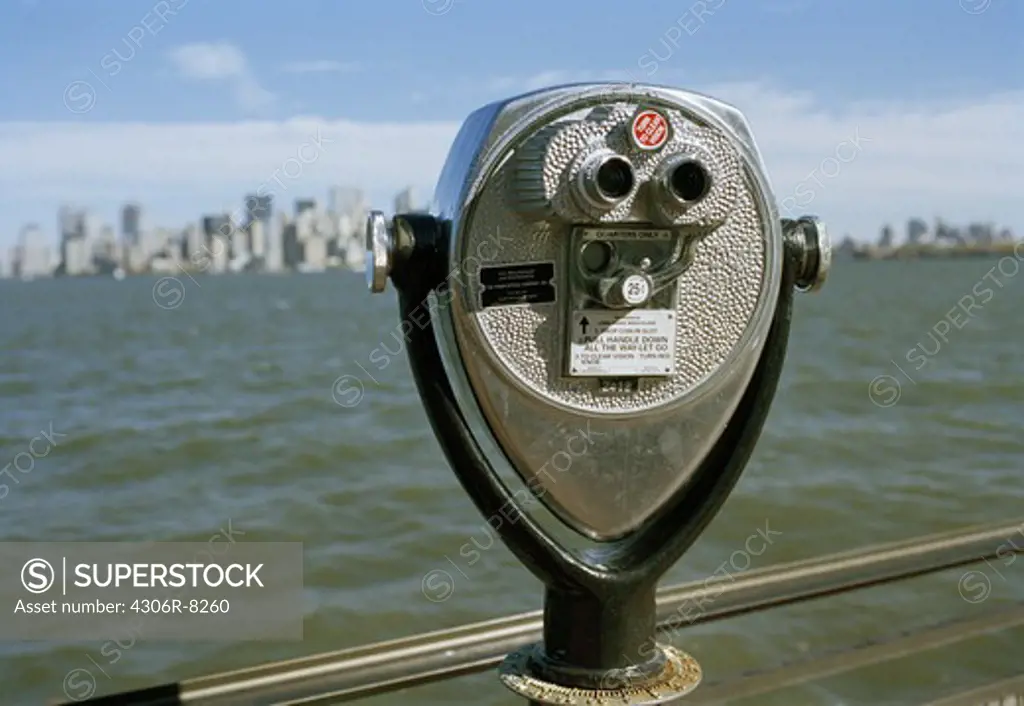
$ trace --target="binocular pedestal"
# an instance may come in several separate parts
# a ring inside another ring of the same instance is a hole
[[[504,685],[536,704],[598,703],[632,705],[665,703],[691,692],[701,682],[701,668],[688,653],[656,641],[656,588],[658,580],[696,539],[724,503],[753,450],[775,392],[785,356],[794,290],[808,287],[804,273],[806,238],[817,237],[814,221],[787,222],[787,245],[781,288],[763,354],[728,426],[689,484],[658,516],[634,533],[601,549],[599,560],[589,563],[553,542],[525,514],[516,522],[502,523],[497,532],[513,552],[545,585],[543,642],[510,654],[499,671]],[[514,499],[493,473],[459,407],[436,343],[434,327],[430,324],[409,329],[408,354],[417,385],[432,424],[456,475],[484,517],[496,516]],[[411,319],[428,296],[439,272],[428,267],[393,270],[403,319]],[[444,228],[428,216],[397,216],[394,231],[414,235],[417,248],[433,249]]]
[[[656,584],[713,519],[735,485],[757,442],[780,378],[788,340],[794,292],[817,290],[830,268],[828,233],[816,219],[779,220],[760,157],[744,119],[734,108],[697,94],[654,86],[597,84],[546,89],[480,109],[467,120],[450,153],[435,196],[438,215],[404,214],[389,221],[375,211],[367,225],[367,281],[372,292],[383,291],[389,277],[397,288],[408,357],[428,418],[458,480],[485,518],[507,518],[491,526],[518,559],[545,585],[543,642],[509,654],[498,672],[505,686],[535,704],[660,704],[676,700],[698,687],[703,673],[695,659],[674,646],[657,643]],[[541,474],[548,461],[571,446],[563,432],[586,425],[587,449],[556,477]],[[537,504],[590,545],[571,549],[543,527]],[[498,472],[511,468],[525,487],[514,491]]]
[[[605,704],[648,704],[665,703],[691,692],[702,680],[701,668],[693,657],[673,646],[655,642],[656,613],[655,592],[653,586],[638,590],[626,585],[623,593],[607,595],[600,599],[590,596],[560,594],[548,588],[545,595],[544,639],[541,644],[528,646],[508,656],[498,672],[505,685],[534,704],[598,703]]]

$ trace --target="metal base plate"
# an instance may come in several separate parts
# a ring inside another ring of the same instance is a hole
[[[658,648],[663,652],[667,662],[663,671],[655,680],[637,686],[623,685],[619,678],[606,689],[591,689],[567,687],[544,681],[532,674],[531,661],[537,650],[537,645],[527,646],[508,655],[499,668],[499,676],[503,684],[512,691],[534,703],[556,706],[653,706],[670,702],[692,692],[702,680],[702,669],[693,657],[672,646],[658,644]]]

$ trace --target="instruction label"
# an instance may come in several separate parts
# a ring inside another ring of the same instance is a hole
[[[673,231],[666,229],[629,229],[607,228],[583,228],[582,233],[582,240],[614,240],[637,241],[663,241],[670,240],[673,236]]]
[[[554,262],[541,262],[512,265],[495,266],[480,268],[479,279],[482,287],[481,300],[481,307],[503,306],[527,304],[550,303],[556,301],[556,293],[554,284],[555,270]]]
[[[575,376],[628,377],[673,375],[675,370],[676,326],[677,311],[661,309],[653,310],[638,309],[629,311],[581,310],[573,312],[571,324],[569,375]]]

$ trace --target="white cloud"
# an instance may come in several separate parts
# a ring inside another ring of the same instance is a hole
[[[200,80],[215,80],[234,79],[246,75],[248,71],[246,56],[238,47],[226,42],[217,43],[198,43],[181,46],[170,52],[170,58],[183,76]]]
[[[180,46],[171,52],[169,57],[181,76],[190,80],[223,82],[228,85],[237,104],[246,111],[254,111],[271,104],[276,100],[274,94],[262,87],[251,71],[245,54],[236,46],[227,42],[197,43]]]
[[[802,194],[796,210],[822,215],[838,237],[847,232],[874,239],[882,222],[903,223],[908,216],[944,217],[957,222],[986,218],[1011,227],[1024,236],[1024,218],[1019,205],[1024,186],[1024,91],[930,105],[871,104],[826,106],[809,93],[788,91],[760,84],[705,86],[702,92],[727,100],[746,112],[764,155],[779,201]],[[329,184],[358,184],[380,200],[411,183],[429,194],[459,124],[455,122],[366,123],[298,117],[290,121],[205,124],[0,123],[0,162],[19,166],[0,175],[0,189],[10,198],[104,200],[173,198],[189,214],[198,214],[227,202],[237,203],[243,194],[264,182],[320,130],[325,140],[322,151],[285,190],[271,189],[287,201],[305,194],[322,194]],[[232,62],[223,57],[195,67],[208,75],[227,72]],[[538,78],[504,82],[506,90],[518,90]],[[850,142],[859,136],[861,148],[851,160]],[[832,161],[842,143],[845,163]]]
[[[330,60],[315,60],[313,61],[299,61],[286,63],[281,70],[287,73],[350,73],[359,70],[360,65],[353,62],[341,62]]]
[[[273,93],[265,89],[251,76],[243,76],[233,82],[231,86],[233,95],[237,104],[245,110],[251,112],[272,104],[276,102],[277,98]]]
[[[3,173],[0,182],[25,184],[18,189],[64,193],[64,185],[52,190],[44,185],[50,178],[66,183],[146,186],[150,189],[215,186],[220,183],[257,185],[287,160],[297,156],[301,146],[315,141],[320,133],[323,146],[315,160],[307,150],[302,156],[306,176],[321,175],[350,183],[364,183],[367,188],[388,188],[411,181],[432,182],[458,126],[457,122],[372,124],[325,120],[314,117],[298,117],[283,122],[259,121],[213,123],[148,124],[144,123],[66,124],[0,123],[0,156],[23,163],[17,177]]]

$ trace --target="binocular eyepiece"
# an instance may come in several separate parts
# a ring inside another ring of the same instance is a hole
[[[612,208],[621,202],[632,192],[636,182],[632,164],[626,158],[606,149],[589,156],[580,169],[577,186],[581,197],[597,208]]]
[[[663,195],[676,199],[680,204],[688,205],[696,203],[706,196],[711,187],[711,176],[708,171],[698,159],[683,155],[677,155],[665,161],[659,170],[656,181]]]
[[[706,96],[666,87],[610,83],[555,87],[494,103],[471,114],[457,136],[439,180],[432,214],[371,215],[367,226],[367,278],[371,291],[382,292],[389,276],[396,285],[407,329],[409,360],[430,419],[453,468],[481,512],[491,518],[514,506],[517,520],[497,527],[504,542],[548,586],[544,647],[527,660],[531,676],[505,683],[537,701],[528,679],[601,691],[599,671],[617,670],[655,685],[668,668],[684,669],[670,648],[634,654],[653,632],[654,584],[700,533],[728,495],[752,450],[776,389],[787,342],[793,292],[820,288],[830,268],[830,246],[824,226],[814,218],[781,220],[762,159],[744,116],[735,108]],[[597,644],[574,638],[561,613],[594,627]],[[569,528],[589,549],[570,549],[553,539],[552,524]]]
[[[576,187],[580,197],[595,208],[609,210],[613,208],[629,196],[637,185],[637,180],[633,165],[628,159],[607,149],[602,149],[588,157],[579,170]],[[655,199],[672,199],[682,207],[695,205],[707,195],[711,187],[711,175],[700,160],[686,155],[674,155],[662,163],[651,185],[654,190],[651,196]]]

